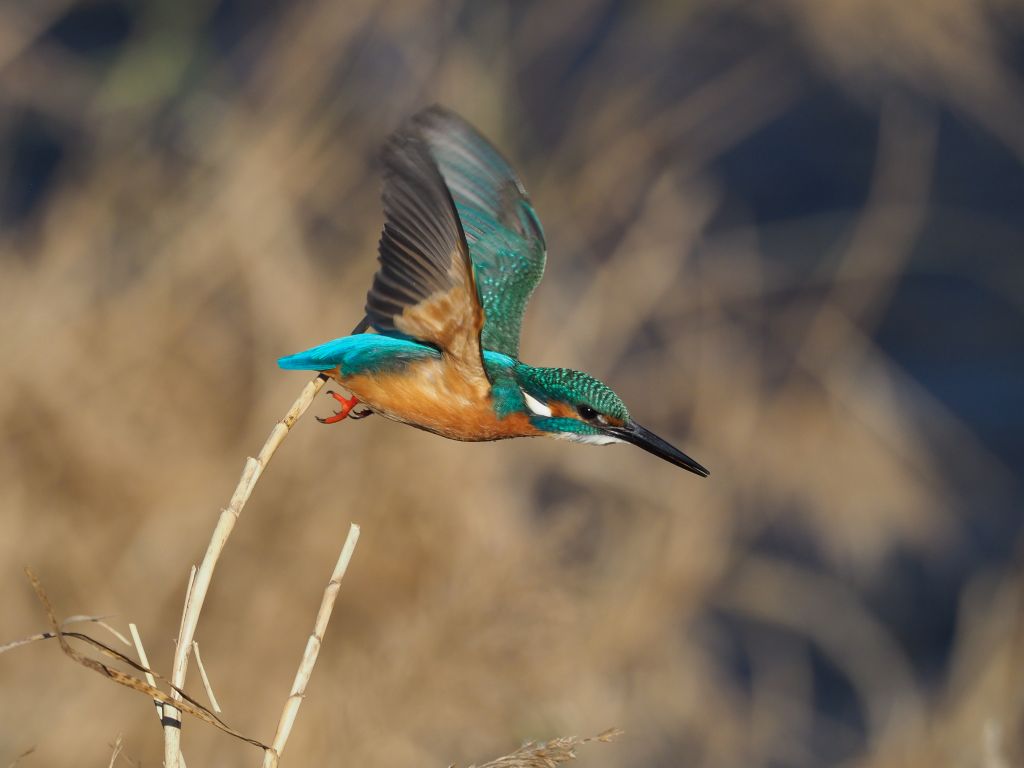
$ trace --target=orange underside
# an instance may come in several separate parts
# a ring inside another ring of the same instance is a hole
[[[493,409],[487,387],[480,383],[467,381],[451,366],[438,359],[413,364],[400,373],[361,374],[344,377],[336,369],[327,373],[373,411],[388,418],[413,425],[449,438],[464,441],[487,441],[507,438],[540,435],[540,431],[530,423],[527,414],[517,413],[499,420]]]

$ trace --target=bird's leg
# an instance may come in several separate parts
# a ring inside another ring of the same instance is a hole
[[[359,402],[355,395],[350,398],[345,398],[341,395],[333,391],[328,391],[328,394],[341,404],[341,411],[336,411],[333,416],[326,418],[317,417],[318,421],[323,424],[333,424],[341,421],[345,419]]]
[[[369,416],[373,415],[374,411],[369,408],[365,408],[360,410],[350,412],[348,418],[355,420],[363,419]]]

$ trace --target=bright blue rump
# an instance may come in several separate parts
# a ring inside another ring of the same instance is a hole
[[[277,363],[282,369],[295,370],[329,370],[339,366],[342,376],[399,370],[413,362],[440,357],[440,353],[434,348],[414,341],[378,334],[358,334],[335,339],[299,353],[280,358]]]

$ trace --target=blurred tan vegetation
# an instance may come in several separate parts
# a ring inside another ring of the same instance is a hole
[[[336,553],[351,520],[364,529],[284,763],[400,766],[481,763],[524,742],[622,727],[625,736],[580,755],[587,766],[912,764],[1005,767],[1024,763],[1024,579],[1018,565],[977,563],[959,593],[954,642],[940,673],[927,678],[868,596],[902,589],[884,582],[892,557],[944,558],[978,510],[951,488],[946,445],[983,495],[1012,494],[1017,479],[960,419],[887,356],[873,337],[928,217],[941,110],[957,115],[1024,162],[1024,91],[999,42],[1002,28],[1022,28],[1018,4],[965,0],[640,3],[609,14],[605,3],[312,2],[274,6],[217,48],[208,32],[218,4],[150,2],[135,10],[128,39],[108,56],[84,56],[44,33],[71,5],[50,0],[0,5],[0,117],[29,109],[78,147],[32,218],[0,232],[0,590],[0,642],[46,628],[21,566],[40,574],[60,614],[115,614],[114,623],[138,622],[155,668],[168,671],[189,566],[198,560],[243,464],[308,379],[276,369],[276,357],[346,333],[360,318],[381,224],[376,149],[402,117],[435,100],[458,110],[493,138],[521,173],[547,229],[550,266],[526,318],[522,355],[531,364],[576,366],[609,380],[640,420],[713,470],[704,482],[627,446],[596,450],[545,440],[463,446],[377,418],[325,428],[303,419],[262,480],[220,564],[197,636],[227,723],[245,733],[270,738]],[[878,112],[878,138],[863,206],[777,223],[711,227],[729,194],[715,162],[800,105],[813,78]],[[105,765],[120,733],[125,756],[152,766],[163,754],[150,703],[64,661],[55,645],[40,643],[0,657],[0,765],[35,747],[18,765]],[[201,724],[186,723],[183,748],[191,766],[256,764],[257,752]],[[822,706],[823,667],[848,691],[849,711]],[[688,68],[675,52],[679,39],[700,39],[705,62]],[[758,31],[749,50],[726,33],[723,16]],[[787,261],[765,258],[767,240],[805,256]],[[792,534],[813,557],[763,544]],[[1011,295],[1011,270],[985,273]]]

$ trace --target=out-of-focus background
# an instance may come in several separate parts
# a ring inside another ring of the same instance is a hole
[[[582,749],[582,764],[597,766],[1021,765],[1024,760],[1024,582],[1021,569],[1024,438],[1024,7],[1010,0],[816,0],[520,3],[39,0],[0,6],[0,642],[46,628],[21,566],[37,570],[61,614],[113,614],[115,626],[138,622],[155,668],[168,671],[189,566],[198,560],[242,467],[309,377],[276,369],[275,358],[347,332],[360,318],[380,227],[378,147],[403,117],[434,101],[458,110],[496,141],[521,174],[547,228],[550,266],[526,317],[522,356],[532,364],[580,367],[610,381],[638,418],[713,470],[704,481],[627,446],[599,449],[538,440],[464,446],[377,418],[325,428],[303,419],[262,480],[220,564],[197,637],[226,721],[243,732],[269,740],[349,521],[364,531],[285,759],[288,765],[440,766],[487,760],[528,740],[625,728],[615,744]],[[35,746],[18,766],[106,765],[118,734],[134,764],[159,765],[163,748],[151,704],[37,644],[0,657],[0,765]],[[254,765],[258,752],[201,724],[187,721],[183,746],[189,765]]]

